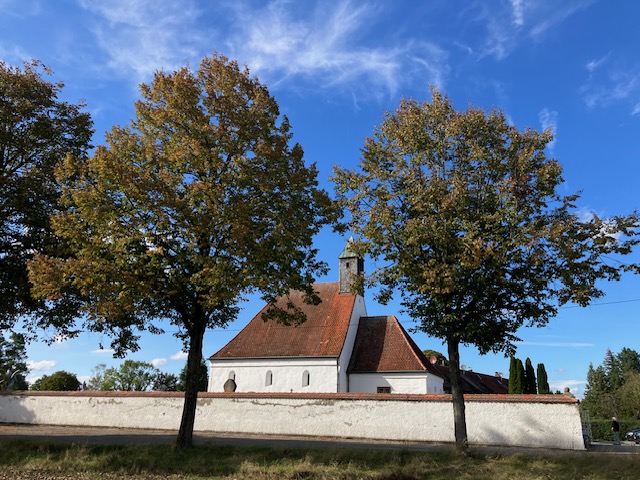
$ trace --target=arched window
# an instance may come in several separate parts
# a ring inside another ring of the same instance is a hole
[[[265,381],[265,386],[270,386],[272,385],[273,377],[272,371],[268,370],[270,371],[267,371]]]
[[[302,386],[305,387],[310,385],[310,374],[308,370],[306,370],[303,372],[302,381]]]
[[[234,371],[230,371],[229,374],[228,378],[235,381],[236,375]]]

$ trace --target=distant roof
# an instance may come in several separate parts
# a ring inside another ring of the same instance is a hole
[[[355,303],[356,296],[352,294],[339,294],[339,282],[314,284],[314,289],[322,301],[319,305],[308,305],[303,302],[303,293],[296,291],[291,292],[289,296],[278,299],[277,304],[284,308],[289,300],[306,314],[307,321],[297,326],[286,326],[278,323],[274,320],[264,321],[262,316],[269,306],[264,307],[237,336],[210,358],[215,359],[283,357],[339,357],[343,347]]]
[[[463,393],[468,394],[508,394],[508,378],[480,373],[470,370],[462,371],[462,383]],[[443,388],[446,393],[451,393],[450,370],[449,366],[439,365],[433,366],[440,372],[440,376],[444,378],[444,383]]]
[[[349,373],[400,372],[405,371],[427,371],[436,375],[440,376],[423,353],[403,328],[395,316],[361,317],[354,347],[348,370]]]

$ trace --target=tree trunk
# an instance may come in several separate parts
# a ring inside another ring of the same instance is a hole
[[[463,391],[462,384],[462,377],[460,369],[459,344],[458,340],[449,338],[447,341],[450,366],[450,379],[453,403],[454,425],[456,448],[457,452],[464,455],[469,454]]]
[[[204,325],[205,321],[200,322],[196,319],[193,319],[194,328],[189,337],[189,348],[187,364],[186,379],[184,402],[182,417],[179,432],[176,441],[177,448],[188,448],[192,446],[193,431],[194,427],[197,403],[199,371],[202,359],[202,350],[205,328],[200,328],[200,324]]]

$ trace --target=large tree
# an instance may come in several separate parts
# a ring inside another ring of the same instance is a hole
[[[638,414],[639,410],[638,404],[634,404],[635,399],[639,396],[640,374],[640,354],[635,350],[625,347],[617,354],[608,349],[602,364],[595,368],[590,363],[587,375],[587,381],[584,399],[581,404],[581,408],[588,410],[592,418],[608,418],[614,415],[623,417],[628,416],[635,418],[640,418]]]
[[[118,367],[111,367],[104,370],[102,384],[99,389],[105,391],[113,390],[118,391],[146,391],[151,389],[159,372],[151,363],[127,359]]]
[[[218,55],[204,58],[196,72],[186,67],[172,73],[156,72],[152,84],[141,84],[142,99],[136,103],[136,116],[129,126],[113,128],[91,158],[70,156],[56,175],[63,186],[63,200],[68,209],[52,219],[55,233],[67,241],[74,255],[69,259],[38,255],[29,270],[39,295],[52,301],[71,295],[86,298],[82,311],[86,329],[114,334],[112,345],[118,355],[137,347],[136,330],[161,331],[157,319],[165,319],[174,325],[188,352],[185,402],[177,443],[181,448],[192,444],[203,337],[207,328],[224,327],[236,317],[239,302],[249,293],[258,291],[271,307],[268,317],[290,322],[305,320],[301,310],[277,310],[274,300],[294,289],[303,291],[308,302],[320,301],[312,287],[314,275],[325,272],[327,266],[318,260],[311,241],[322,226],[335,220],[335,210],[327,193],[318,188],[316,166],[305,166],[302,147],[291,144],[290,124],[265,86],[232,61]]]
[[[87,154],[92,133],[92,124],[89,114],[82,111],[84,104],[72,104],[58,99],[64,84],[49,82],[46,77],[52,72],[37,61],[26,63],[23,68],[10,66],[0,60],[0,330],[11,329],[18,318],[35,320],[27,324],[59,327],[63,333],[65,321],[77,314],[74,302],[57,302],[55,306],[33,298],[27,272],[27,264],[35,252],[61,254],[61,245],[50,229],[50,215],[57,211],[60,191],[54,177],[54,168],[62,162],[67,154],[80,158]]]
[[[62,370],[49,375],[45,375],[34,382],[31,387],[32,390],[49,391],[74,391],[79,389],[80,383],[76,375]]]
[[[517,329],[523,325],[544,325],[567,301],[585,305],[602,294],[600,279],[617,280],[626,266],[602,263],[610,255],[628,253],[637,241],[637,214],[606,219],[594,215],[586,221],[574,210],[578,195],[561,196],[562,170],[558,162],[547,157],[544,150],[552,137],[550,131],[517,130],[498,109],[488,113],[474,106],[458,112],[449,99],[434,88],[430,103],[403,99],[397,111],[387,114],[371,138],[366,138],[358,170],[335,168],[336,189],[340,202],[351,213],[344,225],[359,237],[353,248],[358,254],[380,259],[380,267],[367,278],[368,283],[382,285],[378,298],[385,303],[399,289],[404,307],[422,330],[447,341],[451,373],[456,442],[460,451],[467,452],[467,438],[460,370],[459,345],[476,345],[481,352],[514,352]]]

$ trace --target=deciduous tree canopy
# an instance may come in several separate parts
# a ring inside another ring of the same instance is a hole
[[[61,245],[51,231],[49,216],[57,210],[60,191],[54,179],[54,168],[62,162],[67,154],[82,159],[87,153],[92,132],[92,123],[88,113],[82,112],[83,104],[71,104],[58,99],[64,84],[48,82],[45,77],[52,72],[37,61],[25,64],[23,68],[13,67],[0,61],[0,329],[10,329],[19,316],[31,315],[42,326],[63,327],[65,319],[72,318],[77,311],[75,303],[59,302],[52,308],[41,299],[36,301],[31,295],[27,272],[27,263],[35,252],[62,255]]]
[[[34,390],[49,391],[73,391],[78,390],[80,386],[80,382],[75,374],[60,370],[50,375],[45,375],[34,382],[31,388]]]
[[[302,147],[290,144],[292,136],[287,118],[281,117],[276,101],[259,81],[222,56],[214,55],[204,59],[195,73],[185,67],[173,73],[157,72],[151,84],[141,85],[142,99],[136,103],[136,115],[130,126],[113,128],[106,136],[107,144],[98,147],[92,157],[71,156],[57,172],[67,210],[53,218],[54,231],[68,243],[74,255],[69,259],[39,254],[31,267],[31,278],[39,295],[53,301],[78,294],[86,300],[82,309],[87,329],[114,334],[113,348],[120,354],[137,347],[136,330],[161,331],[154,320],[166,319],[174,325],[188,352],[185,406],[178,441],[179,446],[191,445],[204,332],[208,328],[225,326],[236,317],[239,302],[247,293],[259,291],[268,304],[293,289],[304,291],[309,302],[319,301],[312,288],[313,277],[327,268],[317,257],[311,241],[322,226],[333,221],[335,212],[327,193],[317,188],[317,169],[304,163]],[[285,321],[304,321],[301,311],[281,311],[273,307],[267,315]]]
[[[466,452],[466,431],[463,399],[459,381],[459,344],[474,344],[482,352],[513,352],[517,329],[523,325],[545,325],[561,305],[571,301],[583,305],[603,294],[599,280],[618,280],[623,271],[637,266],[602,262],[609,256],[629,253],[637,241],[638,218],[636,214],[605,219],[595,216],[583,221],[574,208],[578,195],[562,196],[558,191],[563,181],[560,163],[547,157],[544,150],[552,137],[551,132],[519,131],[500,110],[486,111],[473,107],[457,112],[448,98],[433,88],[430,103],[403,99],[397,111],[387,114],[371,138],[366,138],[358,170],[335,169],[336,190],[341,203],[351,214],[344,226],[359,237],[353,250],[382,260],[379,268],[368,277],[368,283],[381,285],[380,301],[387,302],[395,290],[401,292],[404,308],[419,324],[418,329],[447,340],[451,366],[457,443]]]
[[[150,390],[159,372],[152,364],[142,361],[126,360],[118,367],[113,367],[105,369],[103,374],[102,383],[100,390],[107,391],[111,390],[122,391],[145,391]]]

